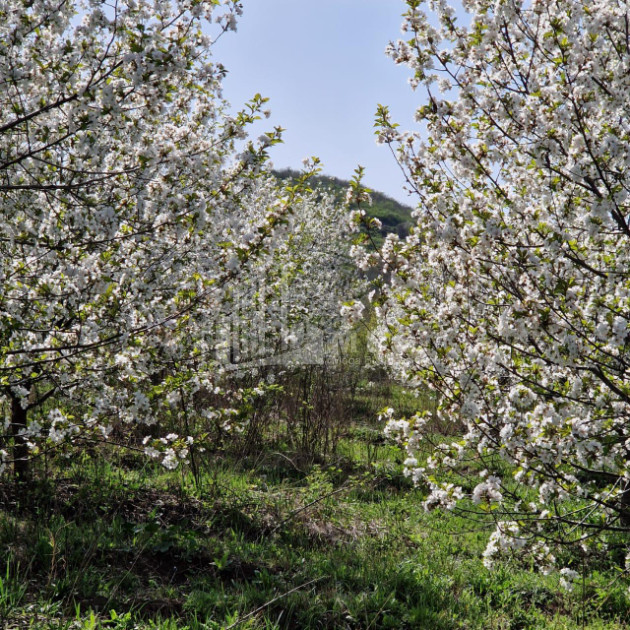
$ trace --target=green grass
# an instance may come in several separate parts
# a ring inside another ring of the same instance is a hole
[[[557,576],[545,576],[515,561],[505,561],[488,570],[480,560],[491,527],[445,513],[425,513],[421,508],[422,495],[403,474],[399,450],[377,439],[374,427],[354,427],[328,463],[306,467],[292,454],[264,451],[249,457],[210,454],[200,488],[182,471],[167,472],[132,456],[109,462],[87,458],[73,463],[58,479],[39,483],[27,493],[8,484],[1,489],[4,508],[0,515],[0,627],[44,629],[131,628],[198,629],[227,628],[474,629],[624,629],[630,621],[628,592],[612,566],[591,575],[570,594],[560,590]]]

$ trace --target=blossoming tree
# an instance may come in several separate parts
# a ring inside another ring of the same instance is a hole
[[[312,355],[324,350],[325,342],[345,330],[348,324],[340,311],[342,302],[362,286],[353,267],[350,253],[352,234],[356,229],[346,206],[338,202],[332,194],[324,190],[306,188],[292,204],[291,212],[275,231],[275,238],[267,243],[264,256],[254,257],[246,263],[240,282],[231,289],[229,302],[224,305],[223,340],[225,360],[235,370],[257,365],[286,365],[296,362],[316,362],[324,357]],[[258,209],[262,219],[269,203],[280,195],[278,179],[261,179],[257,190],[244,196],[243,202],[253,212]],[[309,172],[318,165],[316,161],[307,164]],[[303,178],[302,184],[309,183]]]
[[[426,103],[417,111],[418,131],[400,132],[385,108],[379,108],[379,139],[393,146],[419,202],[414,233],[403,242],[392,236],[382,250],[392,281],[379,299],[380,348],[412,386],[432,388],[437,394],[441,414],[461,426],[462,440],[436,444],[426,465],[419,465],[418,446],[427,439],[427,416],[391,421],[388,427],[406,444],[408,472],[431,487],[426,506],[454,507],[467,497],[498,521],[486,553],[488,561],[498,552],[519,548],[553,561],[549,541],[589,543],[605,532],[627,532],[630,525],[630,266],[630,214],[627,203],[630,186],[630,59],[628,2],[601,0],[586,3],[575,0],[463,0],[460,15],[445,2],[408,0],[403,30],[408,36],[388,49],[395,61],[413,69],[412,86],[423,89]],[[468,488],[441,480],[439,471],[474,455],[480,460],[481,478]]]
[[[112,431],[125,426],[152,425],[172,413],[186,414],[185,398],[200,390],[217,388],[217,314],[271,248],[275,239],[287,239],[287,229],[279,229],[301,198],[303,186],[285,190],[269,185],[264,165],[268,147],[279,140],[280,130],[263,135],[238,153],[234,143],[245,138],[245,127],[260,114],[264,100],[257,95],[238,116],[227,116],[221,96],[222,66],[210,60],[211,31],[217,36],[234,27],[239,1],[141,0],[67,2],[11,0],[0,4],[0,403],[4,420],[2,464],[12,460],[17,476],[26,476],[28,458],[44,452],[76,447],[84,440],[111,440]],[[144,442],[148,453],[173,468],[189,448],[189,440],[171,434]]]

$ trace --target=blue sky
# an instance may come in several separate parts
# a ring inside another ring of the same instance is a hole
[[[271,158],[276,167],[300,167],[303,158],[315,155],[322,160],[325,173],[349,179],[358,163],[366,168],[365,184],[411,205],[416,202],[403,191],[404,179],[387,146],[376,146],[373,125],[377,103],[389,105],[394,118],[406,129],[413,128],[413,114],[422,97],[408,86],[409,69],[397,66],[383,53],[387,43],[400,37],[401,14],[406,10],[404,0],[244,0],[244,13],[238,24],[238,31],[221,37],[213,49],[214,58],[225,65],[229,72],[224,84],[224,95],[236,109],[258,92],[270,98],[271,119],[259,122],[252,133],[258,134],[277,125],[285,127],[284,144],[272,148]]]

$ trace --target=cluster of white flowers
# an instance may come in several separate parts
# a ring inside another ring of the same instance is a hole
[[[601,534],[609,528],[629,528],[630,519],[630,229],[630,76],[626,26],[630,16],[629,3],[610,0],[544,2],[468,0],[463,4],[469,16],[461,20],[446,2],[409,2],[403,26],[405,38],[387,49],[395,61],[412,69],[413,83],[426,99],[415,115],[422,129],[406,133],[391,121],[387,108],[379,108],[380,139],[397,147],[398,158],[419,201],[414,233],[403,241],[391,236],[381,251],[392,280],[378,297],[380,351],[392,368],[413,387],[434,390],[443,418],[450,418],[460,428],[463,439],[435,450],[426,465],[428,477],[439,467],[457,466],[461,450],[486,462],[489,457],[501,456],[510,464],[477,484],[471,498],[483,508],[490,501],[497,519],[505,518],[489,544],[488,555],[509,545],[523,551],[522,535],[510,525],[520,511],[531,540],[570,542],[582,541],[583,513],[596,520]],[[458,493],[435,485],[427,504],[449,504]],[[418,467],[417,443],[406,438],[407,466]],[[503,491],[514,476],[519,482],[509,494]],[[581,500],[584,512],[575,512],[574,499]],[[366,267],[366,258],[357,252],[359,266]],[[532,488],[539,491],[531,506]]]
[[[526,540],[520,536],[521,530],[518,524],[512,521],[504,521],[499,523],[495,530],[491,535],[487,546],[483,554],[484,564],[487,568],[491,567],[497,557],[507,554],[513,551],[522,549],[526,547]]]
[[[500,490],[501,482],[500,478],[491,474],[482,482],[475,487],[472,494],[472,499],[474,503],[478,504],[482,503],[486,504],[502,502],[503,496]]]
[[[223,376],[224,342],[242,347],[245,336],[262,335],[274,351],[299,342],[300,322],[342,321],[339,312],[347,253],[342,244],[349,225],[344,209],[329,196],[308,192],[304,183],[285,187],[267,172],[267,150],[281,138],[280,128],[264,134],[238,154],[234,142],[247,136],[247,125],[263,112],[265,99],[257,95],[238,116],[228,117],[220,94],[224,68],[210,59],[211,31],[234,30],[242,4],[234,0],[207,3],[184,0],[120,0],[114,9],[100,1],[9,0],[0,5],[0,164],[0,408],[7,409],[19,465],[39,443],[66,444],[79,432],[109,440],[114,428],[174,419],[184,405],[191,414],[205,411],[187,403],[194,397],[213,392]],[[147,454],[164,453],[164,464],[172,468],[185,450],[181,444],[171,452],[148,443]],[[44,401],[52,399],[64,418],[41,418]]]
[[[174,433],[171,433],[162,438],[154,439],[149,436],[145,437],[143,441],[145,455],[153,459],[159,459],[162,465],[168,469],[172,470],[178,467],[180,460],[184,460],[188,457],[189,449],[194,443],[194,438],[188,435],[185,439]]]
[[[340,312],[341,316],[351,323],[355,323],[361,321],[365,309],[365,305],[359,300],[356,300],[349,303],[342,305]]]
[[[458,487],[451,483],[438,484],[430,483],[431,491],[424,504],[425,509],[429,511],[438,508],[451,510],[456,506],[458,501],[464,497],[463,491]],[[415,479],[416,471],[415,468],[412,472],[412,478]],[[423,472],[419,471],[420,475]]]
[[[559,581],[562,588],[568,591],[573,591],[573,582],[580,578],[580,574],[577,572],[569,568],[562,568],[559,572],[561,576]]]

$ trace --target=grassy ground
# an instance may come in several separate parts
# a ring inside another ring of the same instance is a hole
[[[167,472],[128,455],[109,462],[97,457],[74,462],[53,481],[39,483],[28,492],[7,484],[2,489],[0,520],[0,628],[42,628],[136,628],[192,629],[232,628],[331,628],[527,629],[625,628],[630,625],[629,596],[613,565],[603,567],[568,594],[559,588],[557,576],[544,576],[513,561],[486,570],[480,558],[491,528],[449,514],[425,513],[420,506],[422,495],[403,477],[399,451],[381,443],[375,429],[364,427],[350,430],[329,462],[309,466],[290,453],[268,450],[244,459],[221,454],[209,455],[199,488],[181,471]]]

